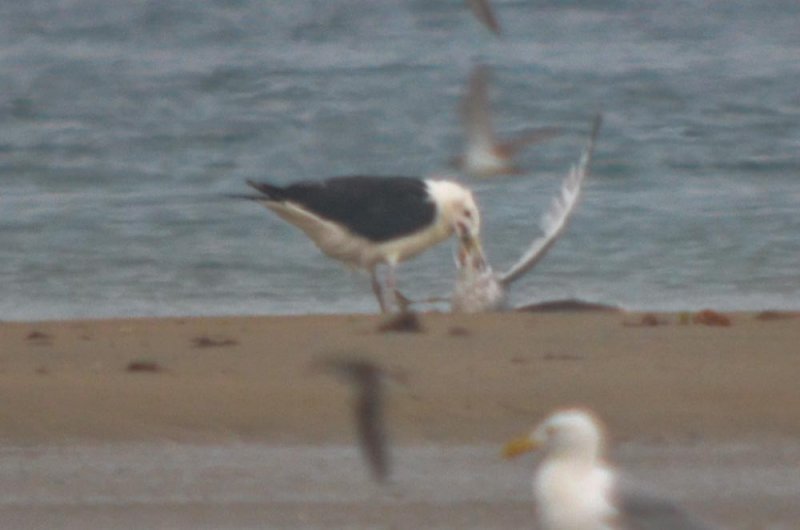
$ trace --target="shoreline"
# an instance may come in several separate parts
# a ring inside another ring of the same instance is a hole
[[[535,461],[507,462],[498,455],[504,441],[524,433],[554,408],[577,404],[591,406],[608,426],[610,457],[627,475],[651,485],[693,511],[735,529],[791,528],[798,516],[795,464],[800,450],[800,396],[795,379],[800,372],[800,319],[794,314],[727,313],[728,325],[698,323],[692,314],[591,312],[561,313],[421,314],[416,323],[388,327],[415,331],[379,331],[388,321],[375,315],[153,318],[17,323],[0,323],[0,487],[5,493],[0,511],[12,528],[195,528],[234,529],[269,527],[309,530],[334,526],[358,528],[393,527],[521,528],[531,525],[530,474]],[[398,375],[399,382],[388,386],[386,418],[392,443],[393,481],[388,489],[377,489],[363,465],[353,432],[350,387],[309,367],[321,357],[351,353],[370,359]]]
[[[794,375],[800,373],[800,358],[794,352],[800,341],[800,320],[793,314],[728,313],[729,325],[706,325],[687,320],[683,314],[589,312],[562,313],[420,314],[418,332],[378,331],[386,319],[377,315],[351,315],[151,318],[0,323],[0,438],[6,445],[65,441],[232,440],[317,444],[350,440],[350,389],[331,377],[310,373],[312,361],[330,355],[358,354],[402,375],[404,382],[390,387],[387,416],[398,443],[475,443],[500,441],[529,427],[553,408],[581,404],[592,407],[607,423],[616,440],[676,440],[800,436],[800,399]]]

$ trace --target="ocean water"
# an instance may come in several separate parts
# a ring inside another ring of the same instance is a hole
[[[539,233],[538,221],[583,144],[594,112],[605,113],[593,168],[572,225],[543,262],[513,287],[516,304],[571,296],[643,310],[800,308],[800,4],[795,0],[689,0],[674,2],[492,0],[506,35],[498,40],[475,21],[461,0],[170,0],[36,0],[0,4],[0,320],[109,316],[370,312],[377,309],[366,277],[324,257],[301,233],[254,203],[226,198],[225,194],[246,192],[245,178],[285,183],[340,174],[415,175],[447,174],[447,160],[459,150],[461,138],[457,106],[473,63],[492,66],[491,98],[496,130],[509,135],[531,126],[561,126],[563,136],[525,151],[520,162],[530,169],[521,176],[467,182],[475,188],[483,213],[486,252],[497,269],[509,265]],[[400,267],[399,286],[410,297],[449,294],[454,276],[451,244],[445,244]]]

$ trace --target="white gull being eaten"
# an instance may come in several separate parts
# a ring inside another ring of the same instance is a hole
[[[450,300],[452,311],[469,313],[501,310],[507,307],[508,286],[534,267],[546,254],[566,228],[578,202],[583,182],[588,174],[596,139],[602,120],[599,114],[594,121],[589,141],[582,153],[577,165],[573,166],[564,181],[559,194],[552,202],[548,211],[543,217],[541,224],[543,234],[535,240],[524,254],[506,272],[496,273],[485,258],[478,241],[463,238],[457,259],[459,269],[455,287]]]

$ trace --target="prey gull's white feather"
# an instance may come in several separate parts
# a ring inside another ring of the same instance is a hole
[[[595,122],[589,142],[576,165],[572,166],[562,185],[559,196],[553,200],[547,212],[543,215],[541,223],[542,235],[534,241],[526,252],[505,272],[499,275],[498,280],[503,286],[507,286],[530,270],[539,262],[565,229],[579,199],[583,183],[588,172],[594,148],[597,133],[601,122],[599,118]]]

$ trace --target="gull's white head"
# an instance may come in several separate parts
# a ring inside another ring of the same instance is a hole
[[[462,241],[467,240],[479,241],[481,222],[480,213],[472,193],[469,189],[455,182],[446,180],[427,180],[429,194],[437,205],[441,221],[448,230],[455,232]]]
[[[572,459],[583,459],[592,463],[601,455],[603,443],[603,433],[599,422],[590,412],[580,409],[567,409],[554,413],[537,425],[529,436],[509,442],[506,446],[504,452],[507,457],[513,457],[528,451],[541,448],[547,457],[568,457]]]
[[[599,455],[602,449],[603,435],[599,422],[589,412],[579,409],[570,409],[557,412],[551,415],[535,428],[531,436],[539,445],[543,446],[548,456],[568,455],[572,457],[584,456],[593,460]]]

